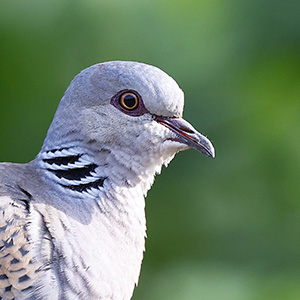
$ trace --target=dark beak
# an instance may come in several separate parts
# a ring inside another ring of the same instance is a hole
[[[195,149],[205,155],[214,158],[215,156],[215,151],[213,146],[211,142],[206,137],[201,134],[195,129],[193,127],[190,123],[181,118],[169,118],[156,116],[155,119],[157,122],[163,125],[168,128],[175,133],[177,137],[173,140],[187,145],[190,147]]]

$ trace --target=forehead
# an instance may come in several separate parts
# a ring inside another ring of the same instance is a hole
[[[111,96],[124,89],[129,89],[136,90],[142,97],[146,108],[153,114],[165,116],[181,116],[182,114],[184,102],[184,96],[182,91],[174,79],[161,70],[153,66],[135,62],[111,62],[95,65],[95,74],[100,88],[106,90],[106,93],[111,93]]]

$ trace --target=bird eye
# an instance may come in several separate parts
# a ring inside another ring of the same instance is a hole
[[[130,116],[140,116],[146,113],[149,113],[143,102],[143,100],[141,96],[137,91],[128,89],[124,89],[126,90],[121,90],[111,98],[110,103],[112,105],[119,110],[124,113]]]
[[[122,107],[127,110],[133,110],[137,108],[139,103],[139,99],[136,94],[135,94],[132,92],[126,92],[122,94],[121,94],[119,98],[119,102]]]

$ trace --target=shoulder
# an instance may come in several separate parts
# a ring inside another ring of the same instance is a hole
[[[35,270],[32,261],[32,256],[29,250],[30,243],[27,228],[29,221],[29,204],[30,200],[28,196],[21,186],[22,176],[20,176],[22,167],[16,164],[2,163],[0,166],[0,298],[11,299],[21,294],[28,292],[24,292],[31,287],[33,280],[32,276]]]
[[[10,197],[12,201],[17,201],[18,203],[19,199],[28,198],[28,196],[22,187],[27,180],[30,181],[30,176],[27,175],[27,170],[30,164],[26,164],[4,163],[0,163],[0,198],[8,199],[5,197]],[[0,206],[6,201],[1,199],[0,202]]]

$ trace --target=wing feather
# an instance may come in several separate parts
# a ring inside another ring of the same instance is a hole
[[[34,262],[33,251],[30,251],[30,241],[27,229],[28,221],[28,212],[25,204],[21,202],[17,202],[8,196],[2,196],[0,199],[0,297],[7,300],[22,297],[22,298],[30,292],[30,290],[37,278],[38,265]]]

